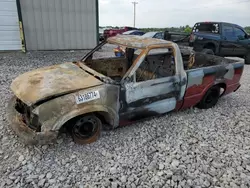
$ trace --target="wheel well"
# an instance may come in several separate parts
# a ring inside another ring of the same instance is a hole
[[[84,115],[94,115],[100,119],[103,125],[104,126],[111,127],[112,125],[112,120],[109,114],[107,113],[109,112],[97,111],[95,112],[93,112],[89,113],[76,116],[70,119],[65,123],[62,126],[59,131],[61,132],[68,131],[71,129],[73,123],[74,124],[78,119],[79,118]]]
[[[226,84],[224,83],[221,83],[214,85],[220,87],[221,91],[220,92],[220,96],[221,96],[225,93],[226,89]]]
[[[100,111],[98,112],[94,112],[94,113],[101,121],[104,127],[105,126],[111,127],[112,125],[112,120],[108,112]]]
[[[204,49],[209,49],[213,50],[214,54],[215,53],[216,47],[214,46],[216,45],[212,43],[208,43],[204,45]]]

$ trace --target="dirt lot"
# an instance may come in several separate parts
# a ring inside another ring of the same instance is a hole
[[[110,131],[103,132],[102,137],[95,143],[84,146],[74,144],[71,137],[65,134],[61,135],[55,144],[40,146],[24,146],[15,134],[9,128],[5,113],[6,104],[12,95],[9,88],[12,79],[22,73],[35,68],[78,59],[86,52],[34,52],[25,54],[19,53],[0,53],[0,81],[1,87],[0,100],[0,187],[89,187],[132,187],[231,187],[250,187],[250,79],[250,66],[245,66],[244,74],[241,82],[242,86],[237,92],[225,97],[221,98],[216,107],[208,110],[190,109],[145,121],[126,127]]]

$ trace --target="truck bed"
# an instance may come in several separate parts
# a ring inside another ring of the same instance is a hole
[[[235,91],[241,86],[239,82],[244,68],[244,63],[243,61],[228,59],[221,57],[206,54],[196,53],[195,62],[192,68],[186,68],[187,80],[187,86],[184,98],[183,108],[187,108],[194,105],[198,104],[201,100],[205,94],[208,89],[217,84],[221,89],[221,95],[225,95]],[[187,61],[184,62],[187,64]]]
[[[234,63],[240,62],[240,60],[230,59],[218,56],[207,54],[202,53],[200,52],[196,52],[190,47],[179,45],[179,46],[181,53],[185,70],[195,69],[204,67],[208,67],[218,65],[226,65]],[[188,65],[191,60],[192,63],[193,61],[192,66],[188,66]],[[193,59],[190,58],[190,57],[193,53]]]
[[[188,67],[189,62],[190,60],[189,56],[183,56],[183,60],[184,66],[186,70],[189,69],[195,69],[199,68],[212,66],[219,65],[226,65],[239,62],[239,60],[228,59],[223,57],[206,54],[200,53],[201,52],[196,52],[194,58],[194,62],[192,66],[190,67]]]

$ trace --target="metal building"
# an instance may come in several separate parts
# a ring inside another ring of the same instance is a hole
[[[19,26],[18,19],[18,14],[17,9],[16,0],[0,0],[0,50],[21,50],[21,43]]]
[[[1,2],[12,2],[13,6],[16,2],[15,6],[16,10],[14,19],[19,19],[19,25],[17,20],[15,20],[15,27],[19,28],[20,24],[18,47],[17,49],[20,49],[22,45],[27,50],[58,50],[81,49],[91,49],[98,43],[98,30],[99,26],[98,19],[98,0],[0,0],[0,17],[1,15]],[[14,35],[9,38],[9,44],[14,43]],[[0,33],[1,31],[1,27],[2,19],[0,19]],[[0,51],[1,49],[1,37],[0,39]],[[2,48],[6,48],[3,45]],[[7,48],[2,50],[8,50]]]

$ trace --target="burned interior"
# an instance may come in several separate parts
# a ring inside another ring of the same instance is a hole
[[[112,45],[105,43],[101,48],[93,52],[84,62],[87,66],[104,75],[113,79],[117,81],[121,81],[124,76],[131,66],[142,52],[144,49],[137,49],[129,47],[125,47],[125,52],[124,56],[120,57],[115,57],[112,51],[117,45]],[[140,65],[136,72],[135,78],[137,82],[153,79],[171,76],[175,75],[175,61],[173,51],[171,48],[157,48],[149,51]],[[233,63],[238,61],[229,59],[225,60],[225,58],[217,56],[206,54],[199,52],[195,52],[189,48],[184,46],[179,46],[181,53],[185,70],[187,70],[205,67],[219,65],[223,65]],[[99,53],[103,53],[103,51],[108,54],[104,57],[97,54]],[[110,51],[107,53],[107,48]]]
[[[139,67],[136,72],[136,82],[145,81],[153,79],[161,78],[165,77],[172,76],[175,74],[175,69],[173,51],[170,49],[166,48],[162,49],[158,49],[151,49]]]
[[[154,49],[150,50],[143,61],[140,65],[136,72],[136,82],[143,81],[170,76],[172,76],[175,74],[175,70],[173,50],[170,48],[160,48],[158,49]],[[139,56],[139,55],[144,52],[140,49],[126,48],[125,56],[121,57],[114,57],[111,52],[108,57],[100,58],[95,53],[89,58],[85,62],[84,64],[100,73],[113,79],[119,82],[124,76],[133,63]],[[100,50],[96,52],[102,52],[101,48]]]

